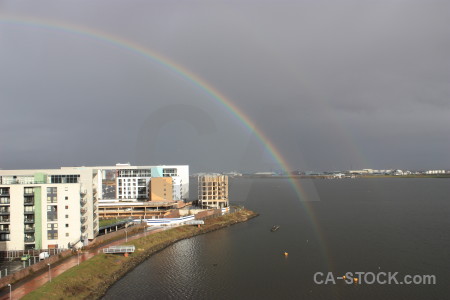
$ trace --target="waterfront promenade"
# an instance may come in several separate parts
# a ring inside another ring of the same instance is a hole
[[[100,253],[102,253],[103,249],[108,247],[125,243],[125,242],[137,239],[147,235],[156,233],[165,230],[165,228],[155,228],[147,231],[128,236],[128,239],[124,238],[98,247],[94,249],[88,250],[80,254],[79,257],[76,255],[64,260],[60,263],[56,264],[50,268],[51,278],[54,278],[71,268],[78,265],[78,258],[80,263],[87,260]],[[33,276],[15,284],[12,287],[11,299],[19,299],[48,282],[50,278],[48,270],[44,273]],[[5,287],[0,295],[0,300],[9,300],[10,298],[8,287]]]

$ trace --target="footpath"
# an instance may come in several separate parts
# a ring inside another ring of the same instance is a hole
[[[50,267],[50,271],[45,272],[34,276],[33,275],[11,286],[11,299],[19,299],[34,290],[40,287],[51,279],[56,277],[71,268],[93,257],[98,254],[103,252],[103,249],[111,246],[123,244],[123,243],[165,230],[164,227],[143,232],[138,233],[107,244],[102,245],[94,249],[88,250],[79,254],[79,257],[75,255],[60,262]],[[10,295],[9,288],[7,285],[0,294],[0,300],[10,300]]]

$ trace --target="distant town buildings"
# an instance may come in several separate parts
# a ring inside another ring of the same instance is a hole
[[[450,173],[449,171],[441,170],[429,170],[424,173],[426,174],[445,174]]]
[[[200,206],[204,208],[223,208],[229,206],[228,189],[228,175],[213,174],[208,175],[203,175],[198,177],[198,198]]]

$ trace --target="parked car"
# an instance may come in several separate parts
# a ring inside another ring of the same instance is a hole
[[[43,260],[49,257],[49,253],[47,252],[43,252],[39,254],[39,260]]]
[[[25,254],[21,256],[21,261],[28,261],[31,257],[29,254]]]

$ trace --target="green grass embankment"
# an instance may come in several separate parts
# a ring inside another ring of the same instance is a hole
[[[123,218],[119,219],[105,219],[99,220],[99,227],[101,227],[111,225],[118,223],[120,223],[127,220],[126,218]]]
[[[246,221],[258,215],[250,210],[243,209],[237,212],[211,219],[205,221],[205,225],[199,228],[194,226],[188,226],[178,227],[146,236],[126,243],[130,245],[135,245],[136,251],[128,257],[120,255],[114,255],[100,254],[72,268],[53,279],[34,291],[25,296],[23,299],[97,299],[103,296],[109,287],[131,270],[140,264],[153,254],[180,240],[209,232],[235,224]]]

